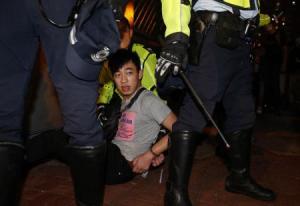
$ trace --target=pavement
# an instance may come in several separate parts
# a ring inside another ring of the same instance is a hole
[[[190,180],[189,190],[190,196],[194,206],[299,206],[300,204],[300,110],[293,109],[275,114],[263,114],[258,116],[255,131],[255,138],[253,139],[251,172],[254,179],[265,187],[272,188],[278,195],[276,201],[268,202],[255,200],[245,196],[226,192],[224,188],[224,181],[228,172],[221,159],[215,155],[216,133],[213,128],[206,128],[207,137],[200,143],[197,149]],[[75,206],[72,182],[69,170],[67,166],[57,161],[53,160],[46,163],[41,164],[35,167],[30,170],[24,185],[21,197],[21,206]],[[165,164],[160,167],[150,171],[147,177],[138,176],[132,181],[125,184],[110,186],[106,186],[104,202],[104,206],[163,206],[163,197],[165,189],[165,183],[167,176],[167,165]]]

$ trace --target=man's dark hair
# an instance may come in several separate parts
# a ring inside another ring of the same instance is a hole
[[[122,66],[131,61],[133,62],[139,72],[140,68],[140,61],[139,57],[136,52],[133,52],[127,49],[120,49],[110,56],[109,60],[108,65],[112,74],[112,75],[118,71]]]

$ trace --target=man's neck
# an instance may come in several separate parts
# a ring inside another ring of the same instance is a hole
[[[136,94],[142,87],[141,85],[140,85],[131,96],[128,96],[124,97],[123,95],[123,99],[125,102],[129,102]]]

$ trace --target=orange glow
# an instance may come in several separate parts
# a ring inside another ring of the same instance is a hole
[[[124,15],[127,19],[129,22],[131,28],[133,28],[134,20],[134,4],[132,0],[130,0],[126,5],[124,13]]]

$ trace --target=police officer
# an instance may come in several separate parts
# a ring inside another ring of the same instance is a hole
[[[179,69],[183,69],[189,42],[189,37],[195,35],[200,44],[198,48],[192,51],[193,58],[189,58],[188,73],[191,82],[209,112],[212,113],[217,102],[221,102],[225,111],[224,133],[231,147],[227,151],[230,173],[225,182],[226,191],[247,195],[260,200],[275,200],[275,193],[259,185],[250,177],[250,152],[252,132],[255,120],[254,104],[252,94],[252,70],[249,60],[249,30],[256,25],[255,20],[259,12],[259,2],[255,0],[198,0],[193,3],[193,14],[198,20],[196,29],[190,31],[188,26],[191,16],[191,1],[187,0],[176,1],[170,0],[162,0],[162,7],[163,19],[166,25],[165,40],[156,70],[158,81],[163,81],[170,72],[176,73]],[[191,205],[188,195],[188,184],[197,138],[207,122],[205,115],[193,100],[191,96],[187,95],[181,108],[177,122],[173,126],[170,142],[170,153],[169,174],[165,199],[165,205],[177,205],[184,206]]]
[[[4,0],[0,8],[0,93],[1,97],[0,106],[0,206],[9,206],[18,204],[16,196],[20,191],[20,186],[22,181],[25,149],[22,135],[22,124],[24,99],[39,44],[44,48],[49,68],[49,72],[57,91],[64,119],[64,131],[69,137],[69,142],[60,151],[63,158],[67,160],[70,167],[73,180],[77,205],[84,206],[91,206],[102,205],[103,189],[103,172],[106,149],[105,142],[102,136],[102,130],[96,116],[97,80],[101,62],[108,55],[116,50],[119,44],[119,34],[116,26],[111,8],[104,0],[90,0],[86,1],[78,0],[61,1],[57,0],[48,1]]]

